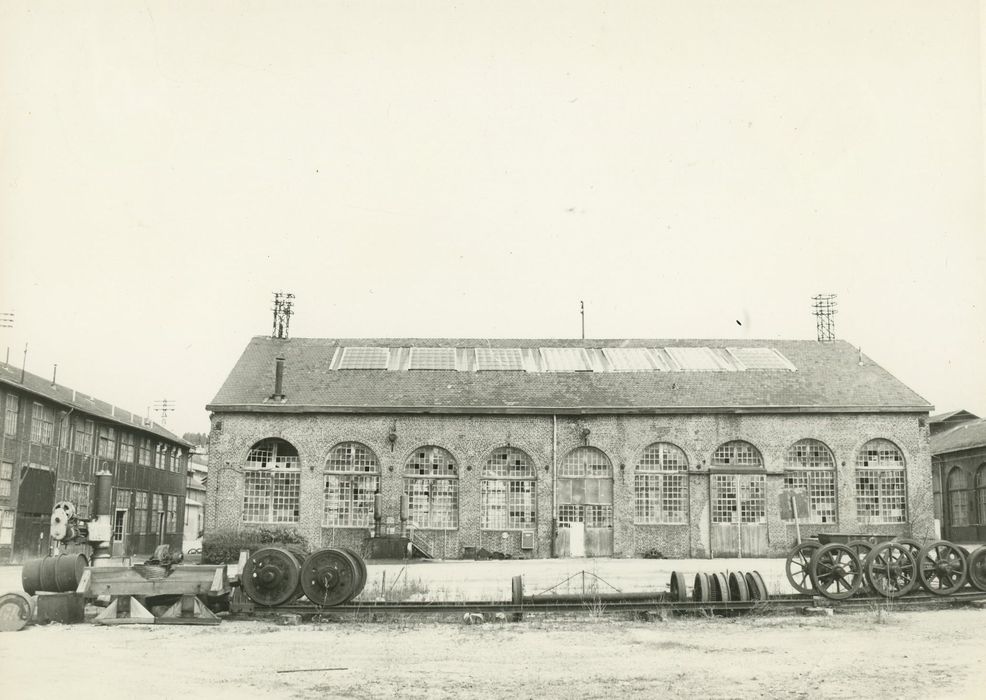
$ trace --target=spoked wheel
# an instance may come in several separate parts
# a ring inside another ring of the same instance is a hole
[[[810,595],[815,592],[810,579],[809,570],[809,565],[812,555],[822,546],[816,541],[807,541],[795,546],[789,553],[785,567],[787,577],[792,586],[800,593]]]
[[[854,550],[846,544],[838,543],[831,543],[820,548],[813,554],[809,563],[809,575],[813,586],[818,593],[829,599],[838,600],[846,599],[858,592],[863,582],[863,575],[861,563]]]
[[[853,540],[846,545],[853,550],[857,556],[865,572],[865,560],[871,552],[875,545],[868,541],[864,540]],[[867,593],[873,593],[865,576],[861,584],[861,590]]]
[[[298,561],[292,553],[285,549],[277,547],[267,547],[258,550],[248,559],[240,577],[242,587],[245,594],[257,604],[265,606],[276,606],[294,599],[298,588],[300,567]]]
[[[347,602],[359,593],[359,566],[352,556],[344,550],[331,548],[316,551],[307,558],[301,568],[301,583],[305,594],[312,603],[323,606],[333,606]]]
[[[671,573],[670,588],[670,597],[673,602],[687,602],[687,592],[685,576],[680,572],[675,571]]]
[[[766,586],[762,576],[756,571],[745,573],[746,581],[751,600],[760,602],[764,602],[768,600],[768,594]]]
[[[966,582],[969,568],[965,550],[947,541],[937,541],[924,546],[917,558],[918,576],[922,587],[930,593],[937,595],[949,595],[958,591]]]
[[[884,542],[874,547],[864,561],[864,569],[870,588],[880,595],[892,599],[904,595],[912,590],[917,583],[917,573],[916,560],[909,547],[899,542]]]
[[[692,598],[694,602],[708,602],[712,600],[712,585],[710,575],[703,573],[696,573],[694,581]]]
[[[917,540],[909,538],[900,538],[895,540],[894,541],[899,545],[905,547],[916,561],[923,546],[923,544]]]
[[[730,572],[728,579],[728,583],[731,600],[739,602],[747,602],[751,599],[744,572]]]
[[[710,575],[711,583],[712,601],[730,602],[731,598],[727,579],[725,575],[720,573]]]
[[[969,575],[969,582],[976,588],[982,591],[986,591],[986,546],[979,548],[972,553],[968,559]]]

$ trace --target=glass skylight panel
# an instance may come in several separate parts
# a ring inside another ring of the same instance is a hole
[[[746,369],[757,370],[795,370],[794,366],[783,355],[773,348],[727,348],[729,353],[739,361]]]
[[[610,363],[615,371],[643,371],[666,370],[667,368],[659,364],[651,352],[645,348],[603,348],[602,352]]]
[[[665,349],[682,370],[696,370],[715,371],[725,369],[720,363],[713,352],[708,347],[670,347]]]
[[[520,348],[476,348],[476,369],[480,371],[488,370],[515,371],[524,370],[522,354]]]
[[[389,348],[377,347],[345,347],[339,365],[339,370],[354,369],[387,369],[389,358]]]
[[[450,347],[411,347],[408,370],[456,370],[455,349]]]
[[[541,347],[540,352],[545,363],[545,371],[562,372],[591,371],[586,354],[582,348],[547,348]]]

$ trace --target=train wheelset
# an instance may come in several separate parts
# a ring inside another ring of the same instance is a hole
[[[331,606],[344,604],[358,596],[366,584],[367,570],[363,559],[354,551],[345,547],[320,549],[306,556],[303,552],[273,546],[259,549],[249,556],[240,574],[240,584],[244,594],[257,605],[271,607],[290,603],[305,595],[314,605]]]

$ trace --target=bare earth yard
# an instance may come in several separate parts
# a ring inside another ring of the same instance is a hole
[[[324,622],[284,628],[267,622],[225,621],[217,627],[59,625],[31,626],[20,632],[0,634],[0,697],[139,698],[429,698],[549,698],[758,697],[986,698],[986,609],[965,607],[930,611],[871,611],[820,618],[768,614],[726,618],[691,617],[649,622],[608,615],[569,619],[553,617],[470,626],[405,617],[378,622]],[[462,563],[413,566],[405,575],[434,597],[476,598],[481,589],[499,598],[509,598],[509,576],[520,572],[516,562]],[[612,562],[598,564],[597,573],[627,590],[649,588],[643,582],[665,581],[665,566],[689,571],[725,569],[725,562]],[[573,571],[553,562],[531,563],[523,568],[530,590],[559,580]],[[778,559],[758,566],[776,592],[790,592],[777,578]],[[19,588],[19,573],[7,566],[0,573],[0,592]],[[373,565],[369,581],[382,579],[382,570]],[[388,587],[400,569],[388,570]]]

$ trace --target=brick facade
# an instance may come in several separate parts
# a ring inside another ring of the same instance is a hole
[[[377,455],[385,517],[397,524],[404,464],[416,447],[439,445],[453,455],[459,464],[459,527],[451,530],[419,530],[415,534],[437,558],[459,558],[465,547],[483,547],[517,556],[552,557],[554,497],[558,463],[572,450],[586,443],[603,451],[613,464],[613,556],[634,557],[655,548],[668,557],[715,557],[710,532],[710,489],[711,455],[719,445],[732,440],[746,440],[761,452],[766,477],[767,551],[769,555],[783,555],[795,540],[795,525],[781,520],[779,498],[783,484],[786,450],[800,439],[811,438],[827,444],[836,462],[837,523],[802,526],[803,535],[821,531],[895,533],[924,537],[933,533],[931,470],[926,416],[913,413],[724,413],[645,415],[540,415],[335,413],[276,413],[223,411],[212,414],[206,530],[242,527],[244,464],[251,446],[268,437],[282,438],[297,448],[301,466],[300,520],[295,524],[312,542],[323,546],[346,545],[363,551],[370,533],[366,528],[322,528],[323,466],[331,448],[341,442],[362,442]],[[493,449],[507,445],[522,449],[532,458],[537,478],[534,550],[521,550],[521,531],[483,531],[480,526],[480,483],[483,466]],[[640,525],[634,523],[636,465],[644,448],[655,442],[669,442],[683,449],[688,461],[688,523],[674,525]],[[857,451],[874,437],[890,440],[900,449],[906,463],[907,522],[899,524],[860,524],[856,512],[855,467]]]

